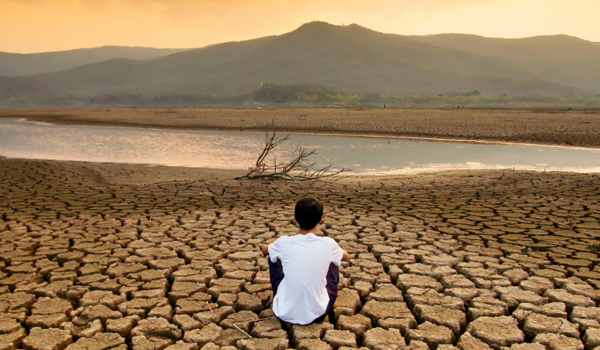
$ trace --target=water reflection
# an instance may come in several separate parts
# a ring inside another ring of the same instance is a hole
[[[55,126],[8,119],[0,120],[0,156],[19,158],[149,164],[174,166],[203,167],[226,169],[245,169],[253,163],[264,144],[264,133],[159,130],[111,127]],[[600,150],[524,145],[478,144],[414,140],[316,135],[291,135],[291,140],[281,145],[281,149],[273,155],[280,160],[290,156],[298,145],[306,145],[319,151],[312,159],[322,166],[332,162],[338,167],[352,168],[354,173],[396,173],[448,169],[472,169],[479,168],[494,169],[509,168],[534,170],[592,172],[600,172]]]

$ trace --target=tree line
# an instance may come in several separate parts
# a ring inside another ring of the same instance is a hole
[[[232,96],[217,96],[206,94],[169,94],[147,95],[125,92],[102,94],[87,98],[67,96],[38,97],[34,96],[17,98],[0,94],[0,107],[149,107],[321,107],[405,108],[555,108],[596,109],[600,108],[600,94],[595,96],[573,96],[516,95],[486,96],[478,90],[439,93],[384,94],[376,92],[366,92],[362,93],[339,90],[331,87],[317,84],[277,84],[271,83],[261,85],[251,93]]]

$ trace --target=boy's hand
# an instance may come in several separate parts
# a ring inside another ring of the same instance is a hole
[[[349,261],[350,258],[348,253],[344,250],[343,252],[343,256],[342,261]]]
[[[261,246],[260,248],[262,252],[264,255],[268,255],[268,245],[263,245],[265,246]]]

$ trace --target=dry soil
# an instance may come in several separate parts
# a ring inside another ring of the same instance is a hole
[[[235,173],[194,169],[1,159],[0,166],[0,339],[3,348],[50,349],[284,349],[343,349],[362,346],[373,349],[447,349],[584,349],[600,345],[600,270],[597,239],[600,235],[600,179],[597,175],[500,171],[468,171],[388,177],[345,178],[306,183],[230,180]],[[334,318],[321,324],[284,330],[270,312],[271,292],[266,259],[257,248],[296,231],[291,213],[296,199],[307,194],[317,196],[326,206],[325,219],[317,234],[335,238],[352,258],[343,264]]]

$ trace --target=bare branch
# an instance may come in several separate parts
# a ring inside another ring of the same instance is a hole
[[[275,156],[273,160],[273,165],[266,164],[270,152],[282,143],[289,140],[289,135],[282,137],[277,136],[275,129],[272,133],[266,132],[265,145],[257,159],[254,167],[249,167],[248,173],[234,179],[276,179],[300,181],[315,180],[323,178],[331,177],[351,170],[345,168],[335,171],[331,171],[333,164],[331,163],[327,166],[315,170],[316,162],[309,162],[308,158],[318,153],[315,149],[309,150],[306,145],[302,146],[297,146],[294,152],[294,156],[291,160],[278,163]]]

